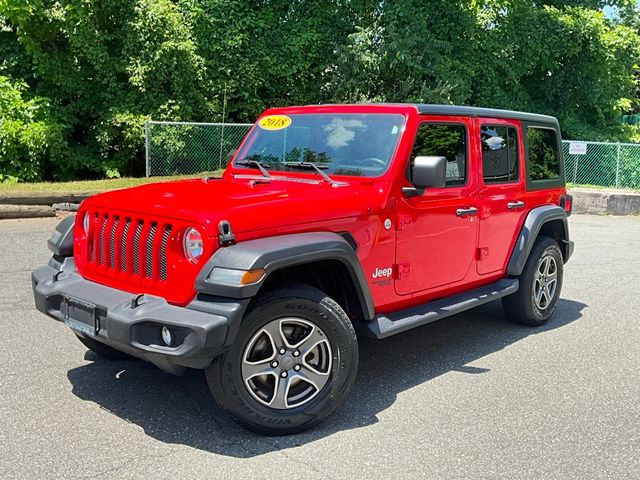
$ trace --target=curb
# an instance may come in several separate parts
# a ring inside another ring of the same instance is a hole
[[[68,211],[73,212],[77,210],[77,205],[82,201],[100,192],[80,192],[71,194],[60,194],[50,193],[37,195],[39,194],[0,194],[0,220],[7,219],[37,218],[54,217],[60,212]]]
[[[52,206],[46,205],[4,205],[0,204],[0,219],[12,219],[31,218],[54,217],[56,216],[56,212]]]
[[[640,192],[635,192],[623,190],[616,190],[612,189],[600,190],[584,188],[573,188],[568,191],[573,195],[573,203],[572,212],[576,214],[615,215],[640,215]]]
[[[12,195],[0,194],[0,205],[13,205],[26,206],[24,205],[37,206],[59,204],[66,203],[77,204],[86,199],[100,192],[78,192],[80,193],[68,194],[16,194]]]

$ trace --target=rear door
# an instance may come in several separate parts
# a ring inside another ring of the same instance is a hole
[[[447,117],[446,122],[436,117],[423,117],[416,134],[410,161],[417,156],[444,156],[447,160],[447,186],[440,188],[427,188],[421,195],[409,198],[403,197],[398,204],[398,210],[396,259],[397,267],[395,286],[396,293],[403,295],[434,289],[461,281],[474,266],[477,235],[477,186],[471,152],[472,120],[467,117]]]
[[[477,272],[482,275],[500,272],[505,268],[526,208],[525,201],[523,148],[520,122],[515,120],[480,118],[476,120],[476,129],[479,133],[481,148],[481,176],[479,180],[479,197],[480,205]]]

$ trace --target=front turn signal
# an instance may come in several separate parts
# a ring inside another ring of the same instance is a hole
[[[210,283],[218,283],[230,285],[235,285],[239,286],[244,285],[249,285],[257,283],[262,280],[266,273],[264,269],[246,270],[240,270],[218,267],[214,267],[206,281]]]
[[[254,284],[259,282],[264,276],[266,272],[260,268],[255,270],[245,271],[241,279],[241,284],[246,285]]]

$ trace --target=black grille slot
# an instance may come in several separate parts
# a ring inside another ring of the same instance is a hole
[[[129,229],[130,223],[130,219],[126,218],[122,233],[120,240],[120,267],[121,271],[126,272],[127,270],[127,248],[126,241]]]
[[[160,263],[159,274],[160,280],[165,281],[167,280],[167,256],[166,258],[167,250],[167,245],[171,232],[171,226],[166,224],[163,234],[160,247]]]
[[[95,227],[95,225],[97,217],[97,214],[95,214],[91,216],[91,224],[89,228],[92,232],[93,236],[90,237],[90,239],[88,247],[88,255],[90,263],[95,261],[94,243],[93,238],[96,234]]]
[[[153,245],[157,227],[157,223],[152,223],[150,227],[149,233],[146,242],[145,270],[146,277],[151,278],[153,273]]]
[[[105,264],[105,233],[108,216],[104,215],[100,229],[98,243],[98,262],[101,266]]]
[[[115,216],[110,230],[109,237],[109,268],[115,268],[115,234],[117,227],[119,223],[119,217]]]
[[[143,225],[142,221],[138,221],[136,229],[134,234],[133,241],[133,247],[132,252],[133,258],[133,272],[136,276],[140,274],[139,263],[139,257],[140,249],[139,251],[140,239],[141,233]]]

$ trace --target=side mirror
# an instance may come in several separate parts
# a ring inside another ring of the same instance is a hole
[[[438,188],[446,186],[446,158],[434,156],[416,156],[413,162],[412,171],[412,182],[415,187],[407,187],[403,188],[403,193],[408,197],[420,195],[425,188],[430,187]]]
[[[418,156],[414,158],[412,177],[414,185],[419,188],[434,187],[444,187],[446,183],[446,157],[426,156]]]

